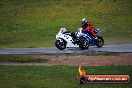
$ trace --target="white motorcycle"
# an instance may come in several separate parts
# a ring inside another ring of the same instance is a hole
[[[66,30],[68,29],[65,28],[61,28],[57,35],[56,34],[56,38],[55,45],[58,49],[63,50],[66,48],[73,47],[80,47],[82,49],[88,49],[89,45],[89,42],[85,39],[87,38],[82,37],[82,28],[79,28],[77,32],[73,33],[72,33]]]

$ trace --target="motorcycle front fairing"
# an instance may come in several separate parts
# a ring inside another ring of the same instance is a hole
[[[71,36],[71,33],[65,33],[61,31],[63,30],[60,30],[56,36],[56,40],[60,40],[61,42],[61,39],[65,40],[67,43],[67,48],[72,47],[77,47],[79,46],[75,44],[74,46],[73,42],[72,44],[73,40]],[[67,31],[67,30],[66,29],[66,31]]]
[[[82,33],[82,36],[87,39],[88,42],[91,42],[92,40],[92,39],[88,33]]]

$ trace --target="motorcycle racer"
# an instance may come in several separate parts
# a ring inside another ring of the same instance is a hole
[[[82,27],[82,29],[83,27],[82,32],[86,32],[90,34],[93,38],[93,39],[97,39],[96,34],[94,30],[94,28],[86,18],[82,18],[84,19],[81,19]]]

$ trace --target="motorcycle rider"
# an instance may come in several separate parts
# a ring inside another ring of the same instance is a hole
[[[90,34],[95,41],[97,39],[96,34],[94,28],[86,18],[82,18],[84,19],[81,19],[82,27],[82,29],[83,27],[82,32],[86,32]]]

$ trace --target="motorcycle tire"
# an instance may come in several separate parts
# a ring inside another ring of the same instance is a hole
[[[97,40],[94,41],[96,46],[99,48],[103,46],[104,44],[104,40],[102,36],[97,36]]]
[[[80,39],[79,48],[84,49],[88,49],[89,47],[89,43],[85,38],[81,37]]]
[[[62,38],[60,42],[60,40],[56,40],[55,43],[55,45],[58,49],[63,50],[66,48],[66,41],[63,39]]]

